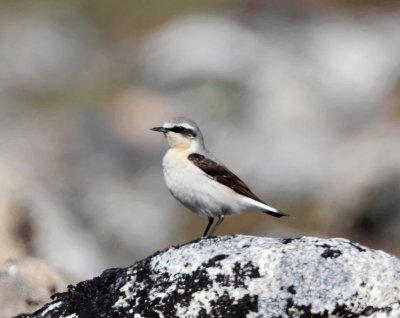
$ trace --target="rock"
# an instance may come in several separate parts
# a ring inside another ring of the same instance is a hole
[[[328,239],[305,237],[294,239],[277,239],[237,235],[206,238],[159,252],[127,268],[108,269],[100,276],[70,287],[68,292],[53,295],[54,301],[33,314],[19,316],[24,317],[179,317],[387,317],[400,317],[400,260],[381,251],[373,250],[340,238]]]
[[[27,258],[23,260],[13,261],[9,261],[0,266],[0,318],[8,318],[24,311],[29,311],[36,310],[43,306],[48,301],[51,294],[66,290],[67,286],[66,279],[58,272],[42,261],[34,258]]]

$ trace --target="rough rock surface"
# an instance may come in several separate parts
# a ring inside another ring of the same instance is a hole
[[[220,317],[400,317],[400,260],[381,251],[372,250],[344,239],[323,239],[311,237],[292,239],[275,239],[240,235],[205,238],[157,253],[127,268],[109,269],[100,276],[69,288],[69,292],[53,295],[54,301],[35,313],[22,317]]]

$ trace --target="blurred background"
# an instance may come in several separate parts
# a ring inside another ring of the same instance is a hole
[[[323,237],[343,237],[400,256],[400,1],[317,1],[313,0],[281,1],[238,1],[204,0],[136,1],[74,0],[60,2],[44,1],[0,1],[0,263],[4,263],[2,270],[11,275],[9,261],[33,257],[62,272],[66,283],[98,275],[106,268],[127,266],[161,249],[198,238],[207,222],[187,210],[171,197],[164,184],[160,162],[167,147],[164,137],[148,130],[173,116],[184,115],[194,119],[202,128],[209,149],[247,182],[256,193],[267,202],[292,215],[291,219],[276,219],[252,211],[227,218],[216,234],[247,234],[277,237],[318,236]],[[24,304],[32,308],[42,300]]]

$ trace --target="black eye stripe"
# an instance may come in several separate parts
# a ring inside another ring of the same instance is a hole
[[[186,128],[182,126],[175,126],[171,128],[168,128],[168,130],[173,132],[182,134],[184,135],[196,137],[196,132],[194,130],[187,128]]]

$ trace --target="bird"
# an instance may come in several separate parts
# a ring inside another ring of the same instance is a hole
[[[184,117],[175,117],[165,122],[162,126],[150,128],[152,131],[164,133],[169,147],[162,161],[164,179],[168,189],[172,196],[191,211],[201,216],[208,218],[208,223],[202,236],[211,236],[223,221],[225,216],[239,213],[246,210],[254,209],[278,218],[289,215],[268,205],[252,192],[249,187],[210,152],[206,148],[203,135],[197,124],[191,119]],[[212,228],[215,219],[218,219]]]

